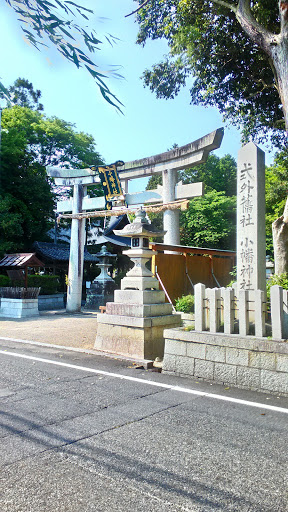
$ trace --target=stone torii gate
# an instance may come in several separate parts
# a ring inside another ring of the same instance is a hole
[[[117,168],[122,187],[125,195],[125,201],[128,206],[139,205],[147,203],[160,202],[167,203],[177,200],[190,198],[203,195],[203,183],[198,183],[183,185],[182,182],[177,183],[177,171],[205,163],[211,151],[220,147],[224,133],[223,127],[187,145],[150,157],[125,163]],[[70,253],[68,279],[67,302],[66,310],[70,313],[80,311],[81,305],[85,233],[85,219],[72,217],[87,211],[105,209],[105,197],[90,198],[87,194],[87,186],[101,182],[96,171],[89,169],[63,169],[49,166],[46,173],[53,178],[56,185],[73,187],[73,199],[57,202],[57,213],[72,213]],[[167,233],[164,238],[164,243],[168,245],[180,245],[179,222],[179,210],[168,210],[163,213],[164,229]],[[154,190],[130,194],[128,192],[128,180],[149,176],[161,172],[163,185]]]

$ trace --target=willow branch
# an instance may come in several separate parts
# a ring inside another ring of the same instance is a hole
[[[139,5],[137,9],[126,15],[124,16],[127,17],[128,17],[136,13],[142,8],[150,2],[150,0],[146,0],[140,5]]]

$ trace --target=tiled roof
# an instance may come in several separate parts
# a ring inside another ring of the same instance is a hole
[[[3,259],[0,262],[0,267],[11,268],[17,268],[19,269],[27,267],[38,267],[36,266],[42,267],[45,265],[37,258],[35,253],[16,253],[14,254],[9,254],[5,255]]]
[[[37,254],[38,254],[43,258],[49,261],[69,262],[70,246],[67,244],[57,244],[45,242],[34,242],[33,246]],[[93,262],[97,263],[99,261],[97,257],[91,254],[85,249],[84,252],[84,258],[85,262]]]

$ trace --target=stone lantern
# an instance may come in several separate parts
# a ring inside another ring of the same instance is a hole
[[[99,275],[93,281],[89,290],[87,290],[86,303],[84,309],[98,311],[100,306],[105,306],[107,302],[113,300],[113,296],[116,286],[116,284],[112,278],[108,275],[108,270],[112,265],[110,262],[111,258],[117,257],[117,255],[111,254],[107,249],[105,245],[103,245],[100,251],[97,255],[99,259],[99,263],[97,265],[101,271]]]
[[[146,265],[151,258],[156,252],[149,249],[149,238],[159,236],[164,234],[155,231],[148,222],[144,211],[141,210],[137,212],[135,220],[121,230],[113,230],[116,235],[131,238],[131,248],[124,253],[134,262],[134,266],[121,281],[121,289],[114,292],[114,302],[106,302],[106,314],[98,315],[97,322],[97,334],[94,347],[98,350],[144,360],[154,359],[158,357],[163,358],[164,344],[163,329],[170,327],[176,327],[181,324],[181,316],[177,314],[172,314],[172,305],[165,302],[165,292],[159,289],[159,282]]]
[[[150,249],[149,248],[149,238],[154,238],[159,236],[163,236],[166,232],[156,232],[148,222],[145,211],[139,209],[133,222],[133,223],[127,225],[120,231],[115,230],[114,233],[123,237],[127,237],[131,238],[131,249],[124,252],[134,262],[134,266],[121,281],[121,289],[152,290],[159,290],[159,283],[157,279],[147,267],[146,265],[156,252]]]

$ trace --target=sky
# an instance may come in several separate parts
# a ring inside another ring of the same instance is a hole
[[[122,115],[102,98],[94,81],[85,69],[77,69],[73,64],[68,62],[52,48],[39,51],[26,43],[15,13],[5,2],[1,2],[0,31],[0,81],[8,87],[19,77],[27,79],[32,82],[35,89],[41,89],[43,102],[46,116],[54,115],[75,124],[77,130],[92,134],[97,144],[97,150],[108,164],[118,160],[129,161],[158,154],[168,150],[176,143],[180,146],[187,144],[212,131],[223,126],[226,132],[221,146],[215,153],[219,157],[229,153],[236,159],[241,145],[239,131],[223,123],[221,116],[216,109],[190,105],[189,84],[174,100],[160,100],[147,88],[143,87],[141,76],[145,69],[159,62],[168,51],[165,41],[151,41],[143,48],[135,43],[138,29],[135,16],[124,17],[135,9],[137,5],[133,0],[78,0],[79,4],[93,9],[94,13],[89,23],[95,28],[100,39],[105,39],[105,34],[112,34],[120,40],[112,48],[107,41],[95,56],[99,69],[105,72],[111,71],[113,65],[119,66],[119,72],[125,79],[119,80],[110,77],[107,83],[110,89],[124,104]],[[147,181],[147,178],[140,180],[132,180],[129,187],[130,192],[143,189]],[[266,153],[266,163],[271,163],[272,156]]]

